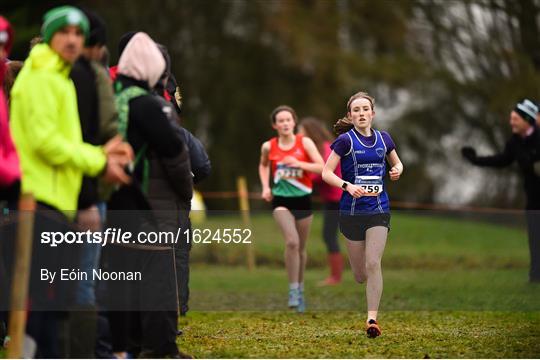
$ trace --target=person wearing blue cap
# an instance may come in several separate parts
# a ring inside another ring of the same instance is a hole
[[[539,111],[537,104],[529,99],[525,99],[517,103],[510,115],[509,121],[513,134],[507,142],[503,152],[495,155],[487,156],[477,156],[475,149],[471,147],[463,147],[461,151],[463,156],[474,165],[486,167],[505,167],[517,162],[524,181],[524,187],[527,199],[526,207],[530,256],[531,260],[530,265],[529,279],[531,283],[540,283],[540,155],[540,133],[536,121]]]

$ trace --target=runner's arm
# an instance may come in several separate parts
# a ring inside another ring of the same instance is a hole
[[[477,156],[474,148],[466,147],[466,152],[462,149],[463,155],[474,165],[484,167],[505,167],[511,165],[515,159],[511,144],[511,139],[506,144],[504,149],[502,153],[495,154],[490,156]]]
[[[264,142],[261,148],[261,154],[259,166],[259,175],[262,188],[262,196],[266,201],[270,201],[271,197],[271,191],[269,183],[270,170],[269,161],[268,157],[270,149],[270,142]]]
[[[404,167],[395,149],[394,148],[387,156],[388,161],[391,167],[390,171],[389,172],[390,178],[393,182],[399,179],[401,174],[403,173]]]
[[[325,164],[322,173],[322,177],[325,182],[332,186],[341,188],[344,181],[334,173],[334,172],[340,161],[341,157],[332,151]]]
[[[330,185],[335,187],[342,188],[342,186],[345,181],[335,174],[334,172],[336,168],[340,161],[341,157],[333,151],[332,151],[325,164],[322,173],[322,177],[324,181]],[[350,183],[346,183],[348,184],[346,190],[352,196],[356,198],[361,196],[365,194],[365,190],[359,186]]]
[[[311,161],[312,162],[301,161],[293,156],[286,156],[282,161],[282,163],[289,166],[296,167],[309,172],[317,174],[320,174],[324,165],[324,160],[323,160],[314,143],[311,139],[304,137],[302,139],[303,145]]]

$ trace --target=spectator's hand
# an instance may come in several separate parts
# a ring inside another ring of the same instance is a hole
[[[122,141],[122,138],[119,134],[106,143],[103,148],[105,153],[108,157],[111,155],[124,159],[123,161],[127,161],[127,163],[131,162],[134,158],[133,150],[129,143]]]
[[[476,158],[476,151],[474,148],[470,147],[463,147],[461,150],[462,156],[468,160],[468,161],[473,162]]]
[[[107,161],[106,168],[103,177],[106,182],[110,183],[117,184],[117,183],[126,185],[131,183],[131,177],[126,174],[125,170],[124,170],[127,164],[122,157],[108,156]]]
[[[264,188],[261,195],[264,200],[268,202],[272,201],[272,196],[271,189],[269,188]]]

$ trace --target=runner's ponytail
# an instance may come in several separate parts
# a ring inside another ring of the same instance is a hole
[[[353,128],[354,126],[350,118],[347,117],[343,117],[336,122],[333,127],[335,133],[339,135],[345,133]]]

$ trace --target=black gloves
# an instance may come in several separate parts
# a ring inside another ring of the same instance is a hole
[[[474,148],[470,147],[462,147],[461,150],[462,156],[472,163],[474,163],[474,162],[476,158],[476,151]]]

